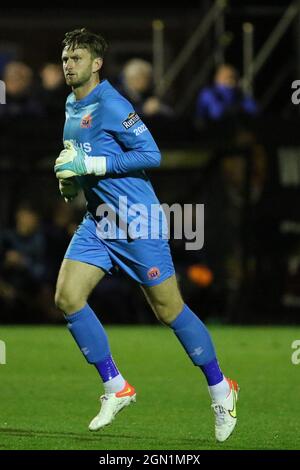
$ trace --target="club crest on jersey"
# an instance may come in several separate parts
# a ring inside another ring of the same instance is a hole
[[[158,267],[153,267],[149,269],[147,273],[148,279],[153,280],[153,279],[157,279],[160,275],[160,271]]]
[[[92,123],[92,116],[93,115],[89,114],[85,116],[84,116],[81,121],[80,127],[86,129],[91,127]]]
[[[133,113],[129,113],[128,117],[122,122],[122,125],[127,129],[128,129],[133,126],[136,122],[140,120],[140,119],[139,115],[135,112],[131,112]]]

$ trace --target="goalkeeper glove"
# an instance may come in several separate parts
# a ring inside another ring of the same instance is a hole
[[[106,173],[106,157],[90,157],[76,144],[71,141],[67,140],[64,143],[65,149],[61,151],[60,155],[56,160],[54,169],[57,178],[64,179],[75,176],[81,176],[91,174],[102,176]]]

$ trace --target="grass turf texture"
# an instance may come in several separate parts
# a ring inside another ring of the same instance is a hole
[[[217,350],[220,362],[226,374],[238,381],[242,389],[238,406],[238,422],[235,432],[227,442],[218,445],[214,440],[213,427],[213,417],[205,381],[199,369],[193,366],[175,337],[166,327],[127,327],[112,326],[107,328],[114,357],[122,373],[137,389],[137,403],[127,408],[117,416],[113,424],[96,433],[90,433],[87,428],[89,421],[99,410],[98,398],[103,390],[94,366],[88,366],[65,327],[48,326],[34,327],[5,326],[0,328],[0,339],[6,341],[7,355],[7,365],[0,365],[0,390],[1,402],[0,425],[0,449],[96,449],[100,450],[127,449],[157,450],[226,449],[300,449],[300,365],[293,365],[291,361],[291,343],[296,339],[300,339],[300,327],[224,327],[214,326],[210,328]]]

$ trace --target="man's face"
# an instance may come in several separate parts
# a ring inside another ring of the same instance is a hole
[[[22,208],[17,211],[16,216],[16,224],[17,230],[19,234],[27,236],[32,234],[37,230],[39,223],[39,219],[37,213],[30,209]]]
[[[215,77],[215,82],[220,85],[226,86],[232,88],[232,87],[236,87],[238,84],[237,74],[234,68],[227,66],[223,66],[218,69],[218,70]]]
[[[73,50],[68,48],[64,48],[62,55],[63,69],[67,85],[77,88],[90,80],[93,73],[93,60],[90,53],[87,49],[79,48]]]
[[[147,73],[137,71],[135,75],[130,77],[128,81],[130,87],[134,89],[136,92],[141,93],[146,92],[150,88],[151,82],[151,75]]]

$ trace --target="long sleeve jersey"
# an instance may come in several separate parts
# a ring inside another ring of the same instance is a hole
[[[84,192],[87,202],[87,209],[95,217],[99,204],[105,203],[113,206],[118,213],[119,196],[127,196],[128,207],[134,204],[142,204],[148,208],[153,204],[159,204],[153,188],[145,172],[147,169],[159,166],[161,158],[160,152],[150,132],[131,105],[108,81],[104,80],[95,87],[87,96],[80,100],[76,100],[73,92],[68,97],[66,103],[66,120],[64,130],[64,140],[71,140],[82,148],[88,156],[106,157],[106,175],[102,177],[91,175],[76,177]]]

